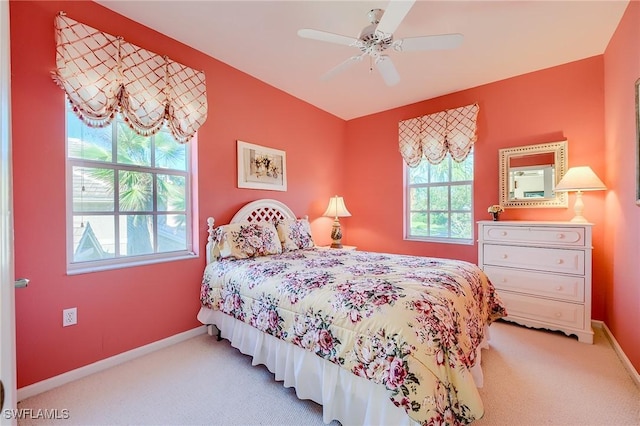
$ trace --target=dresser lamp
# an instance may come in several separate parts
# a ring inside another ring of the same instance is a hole
[[[589,166],[579,166],[570,168],[555,187],[555,192],[576,192],[576,200],[574,206],[575,217],[570,222],[587,223],[587,219],[583,216],[584,206],[582,199],[582,191],[588,191],[607,190],[604,184],[593,171]]]
[[[331,237],[333,241],[330,248],[342,248],[343,246],[341,242],[342,235],[340,222],[339,221],[339,217],[350,217],[351,213],[347,209],[344,203],[343,197],[335,195],[337,196],[330,198],[329,204],[323,216],[328,217],[334,217],[334,220],[331,233]]]

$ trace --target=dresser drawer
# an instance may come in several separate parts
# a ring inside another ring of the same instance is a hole
[[[520,295],[502,291],[498,291],[498,294],[504,303],[508,314],[507,320],[511,317],[515,320],[520,318],[542,322],[563,327],[584,328],[584,305],[574,304],[566,302],[555,301]]]
[[[489,244],[483,245],[483,264],[490,265],[529,269],[533,270],[584,275],[585,269],[585,253],[581,250],[574,250],[550,248],[527,247]]]
[[[585,246],[585,228],[581,227],[547,227],[513,226],[506,226],[488,225],[483,227],[483,239],[487,242],[513,243],[556,245],[583,247]]]
[[[507,290],[520,293],[580,303],[584,302],[584,297],[585,281],[584,277],[563,275],[556,275],[526,270],[522,270],[491,266],[485,266],[484,270],[494,286],[499,290]]]

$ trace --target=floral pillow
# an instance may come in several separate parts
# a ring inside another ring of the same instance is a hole
[[[221,258],[228,258],[243,259],[247,258],[282,253],[282,247],[275,227],[272,223],[264,222],[256,223],[243,222],[220,226],[213,231],[214,243],[213,251],[214,257]]]
[[[286,252],[301,249],[313,248],[315,245],[311,233],[310,225],[307,219],[287,219],[277,222],[277,229],[278,235],[282,244],[282,250]]]

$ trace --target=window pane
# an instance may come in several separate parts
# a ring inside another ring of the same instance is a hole
[[[449,168],[450,160],[448,156],[440,163],[436,165],[430,165],[429,171],[430,181],[431,183],[435,183],[448,182],[449,180]],[[426,161],[423,161],[424,164]]]
[[[83,123],[68,106],[66,110],[68,190],[67,196],[71,207],[67,240],[71,251],[67,260],[69,271],[104,265],[110,268],[155,258],[168,259],[185,254],[192,246],[192,221],[190,209],[190,179],[191,151],[190,144],[178,144],[166,127],[149,137],[137,135],[119,115],[109,127],[92,128]],[[129,260],[125,257],[145,255],[142,259]]]
[[[73,158],[111,162],[112,158],[112,128],[110,125],[103,128],[92,128],[87,126],[77,117],[73,111],[67,110],[67,137],[68,157]]]
[[[119,223],[120,251],[120,255],[136,255],[149,254],[154,252],[153,245],[153,215],[121,215]]]
[[[428,198],[428,187],[421,187],[417,188],[410,188],[410,210],[428,210],[428,203],[427,205]]]
[[[117,159],[118,163],[124,164],[144,166],[151,166],[151,137],[142,136],[137,134],[124,122],[118,120],[117,127]]]
[[[435,187],[429,187],[429,210],[434,211],[432,210],[448,211],[449,207],[449,194],[447,186],[439,186]]]
[[[472,238],[472,226],[471,213],[452,213],[451,228],[451,238],[457,238],[468,239]]]
[[[149,211],[153,210],[153,175],[149,173],[130,171],[121,171],[119,173],[119,195],[120,211],[130,211],[134,212]]]
[[[183,250],[186,250],[186,215],[158,215],[158,251],[163,252]]]
[[[85,215],[83,216],[73,215],[73,261],[77,262],[98,260],[102,259],[113,258],[115,254],[115,227],[114,216]]]
[[[447,237],[449,234],[449,228],[448,213],[430,213],[430,229],[429,235],[433,237]]]
[[[180,211],[182,212],[186,210],[186,205],[185,178],[181,176],[159,174],[157,177],[157,195],[158,193],[157,207],[158,211]]]
[[[471,185],[451,185],[451,210],[456,211],[471,211]]]
[[[461,181],[473,181],[473,161],[472,157],[473,153],[470,153],[468,157],[464,161],[460,163],[452,161],[452,176],[451,180],[454,182]]]
[[[445,240],[465,240],[459,242],[470,243],[473,237],[473,155],[471,154],[461,163],[454,162],[448,155],[439,165],[433,165],[424,160],[415,168],[405,167],[407,186],[406,209],[408,213],[408,218],[405,232],[408,238],[439,241]]]
[[[409,184],[419,184],[428,183],[428,173],[429,163],[426,161],[422,161],[419,165],[413,168],[407,167],[409,174]]]
[[[114,171],[110,169],[82,167],[72,167],[73,212],[85,212],[92,211],[97,212],[114,211]]]
[[[428,215],[425,213],[412,213],[410,216],[410,236],[428,236],[428,224],[427,226]]]
[[[155,157],[156,167],[165,168],[183,171],[187,171],[186,154],[186,145],[177,143],[168,131],[162,131],[155,135]]]

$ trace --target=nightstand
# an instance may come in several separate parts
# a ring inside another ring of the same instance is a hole
[[[341,248],[333,248],[330,246],[318,246],[321,248],[331,249],[338,250],[357,250],[357,247],[355,246],[342,245],[344,246]]]

